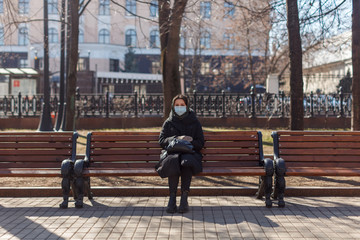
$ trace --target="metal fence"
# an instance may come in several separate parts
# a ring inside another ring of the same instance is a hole
[[[278,95],[274,94],[236,93],[199,93],[195,92],[189,95],[190,107],[196,111],[198,116],[211,117],[288,117],[290,114],[290,97],[282,93]],[[132,94],[114,94],[107,93],[103,95],[83,94],[77,94],[76,99],[76,113],[77,117],[101,117],[105,118],[114,117],[130,117],[163,116],[163,94],[152,94],[140,95],[135,92]],[[351,117],[351,112],[352,99],[351,94],[312,94],[304,95],[304,117],[311,117],[319,116],[332,117]],[[22,96],[20,92],[17,96],[11,95],[0,98],[0,118],[23,117],[35,117],[40,116],[43,100],[43,95],[26,96]],[[53,115],[56,115],[59,102],[59,96],[51,96],[50,101],[50,108]]]

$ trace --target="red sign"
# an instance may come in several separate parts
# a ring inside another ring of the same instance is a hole
[[[13,87],[20,87],[20,81],[18,80],[14,80],[13,83]]]

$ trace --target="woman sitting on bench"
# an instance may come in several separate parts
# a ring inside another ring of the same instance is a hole
[[[202,155],[200,152],[204,145],[204,139],[202,127],[193,110],[189,108],[188,98],[183,95],[176,95],[172,101],[172,108],[168,118],[163,124],[159,138],[159,142],[162,148],[167,151],[167,157],[177,157],[180,172],[177,173],[168,177],[170,196],[166,211],[169,213],[174,213],[177,211],[176,200],[176,194],[180,175],[181,177],[181,196],[180,205],[178,211],[180,213],[184,213],[189,210],[188,201],[188,194],[190,187],[192,176],[202,171]],[[190,146],[191,150],[186,153],[182,152],[182,153],[171,152],[169,145],[174,144],[174,140],[177,142],[185,143],[185,145]]]

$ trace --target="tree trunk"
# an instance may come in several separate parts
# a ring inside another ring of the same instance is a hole
[[[353,99],[352,106],[352,112],[351,127],[354,132],[360,130],[360,20],[359,22],[360,16],[360,0],[353,0],[352,23],[352,61],[353,69],[352,92]]]
[[[79,0],[72,0],[70,4],[71,22],[70,45],[70,50],[69,63],[67,71],[68,72],[67,76],[66,103],[65,126],[64,130],[71,131],[75,130],[75,101],[76,89],[77,73],[78,51],[78,44],[79,22],[79,13],[78,15],[79,7]]]
[[[303,93],[302,65],[302,52],[299,21],[298,9],[297,0],[287,0],[287,21],[289,44],[290,68],[290,89],[291,99],[290,106],[291,110],[290,125],[290,130],[303,130],[304,124]]]
[[[179,49],[180,31],[181,23],[184,12],[187,2],[187,0],[176,0],[172,8],[170,5],[170,1],[166,0],[159,0],[159,25],[160,31],[161,53],[161,64],[163,80],[164,106],[164,117],[168,116],[171,109],[171,102],[172,98],[181,92],[180,78],[179,69]]]

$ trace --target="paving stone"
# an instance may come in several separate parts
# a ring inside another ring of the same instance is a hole
[[[292,197],[286,198],[287,204],[283,210],[275,206],[270,209],[264,207],[263,202],[252,197],[242,196],[191,196],[189,200],[190,206],[190,212],[183,214],[169,214],[165,212],[168,197],[97,197],[91,202],[86,199],[84,209],[75,209],[72,204],[66,209],[58,209],[60,198],[0,198],[0,239],[158,239],[259,239],[360,239],[360,197]]]

